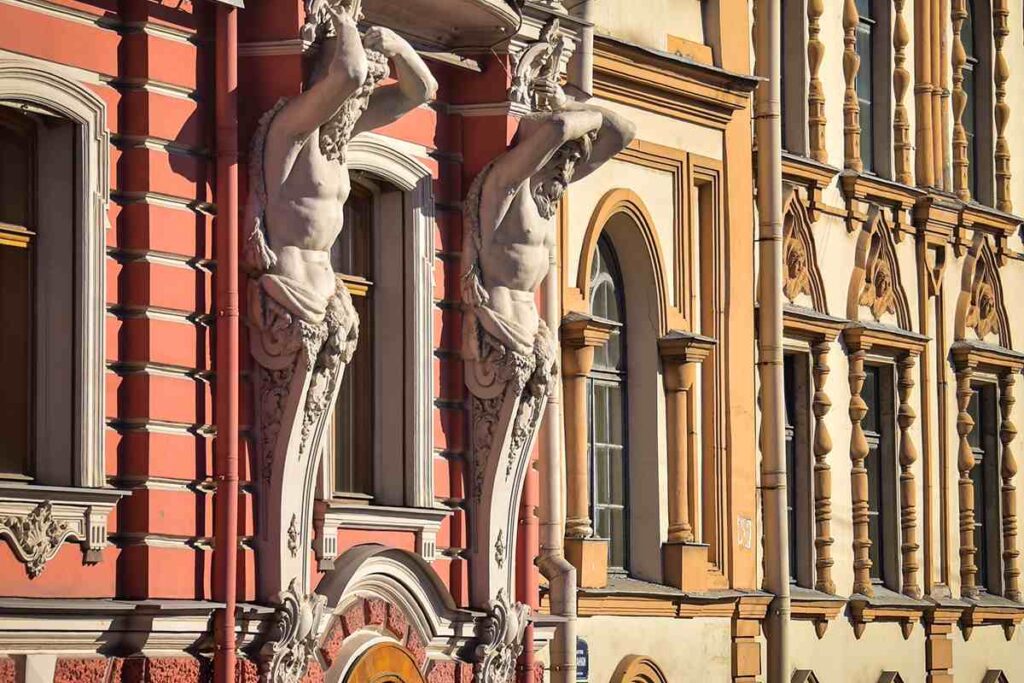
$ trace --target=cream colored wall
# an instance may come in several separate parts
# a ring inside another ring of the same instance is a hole
[[[618,664],[625,657],[631,655],[647,656],[654,660],[671,683],[682,683],[686,681],[729,682],[731,673],[731,619],[680,619],[649,617],[615,617],[599,616],[579,619],[579,636],[588,642],[590,655],[590,683],[609,683]]]
[[[642,4],[634,0],[598,0],[594,4],[594,21],[597,31],[636,44],[660,50],[667,49],[667,38],[669,34],[699,43],[704,43],[704,33],[702,23],[701,0],[643,0]]]
[[[1006,641],[1003,629],[997,626],[975,627],[968,641],[964,641],[961,632],[955,631],[953,639],[954,679],[968,683],[981,682],[986,672],[991,669],[1003,671],[1010,682],[1024,680],[1024,632],[1019,627],[1010,641]]]
[[[870,625],[859,640],[855,638],[847,620],[841,618],[831,623],[823,638],[819,641],[811,623],[804,621],[794,622],[791,628],[791,662],[794,670],[812,670],[821,682],[876,683],[884,671],[897,671],[906,683],[924,683],[926,676],[924,656],[925,650],[925,637],[923,629],[919,624],[906,641],[896,623],[878,623]]]

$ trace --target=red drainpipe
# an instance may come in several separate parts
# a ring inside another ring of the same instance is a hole
[[[239,275],[237,71],[237,9],[218,1],[216,10],[215,58],[216,162],[217,317],[216,322],[216,408],[215,475],[217,486],[215,497],[214,562],[213,598],[224,605],[215,618],[215,640],[214,673],[216,683],[235,683],[236,647],[235,649],[238,538],[239,364]]]
[[[536,459],[533,459],[527,473],[520,509],[517,567],[517,586],[518,600],[530,606],[534,614],[539,606],[539,589],[538,574],[535,564],[539,546],[539,530],[536,512],[539,495],[539,474],[536,468]],[[526,627],[523,640],[524,647],[520,662],[519,683],[537,683],[535,676],[536,656],[534,648],[534,626],[531,624]]]

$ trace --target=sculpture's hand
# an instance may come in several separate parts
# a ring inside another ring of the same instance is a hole
[[[407,41],[388,28],[380,27],[373,27],[367,31],[363,43],[366,49],[382,53],[386,57],[390,59],[399,56],[403,56],[414,50]]]
[[[555,81],[542,79],[534,83],[534,90],[539,105],[554,112],[562,111],[566,106],[568,100],[561,86]]]
[[[334,28],[340,39],[348,28],[356,30],[356,24],[354,18],[343,8],[334,6],[332,3],[328,2],[323,5],[329,15]]]

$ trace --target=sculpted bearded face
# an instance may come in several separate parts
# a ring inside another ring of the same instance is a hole
[[[555,214],[558,202],[564,194],[568,186],[572,181],[577,167],[581,161],[585,161],[589,156],[592,141],[588,136],[580,140],[575,140],[565,144],[556,152],[535,182],[533,191],[536,204],[540,215],[546,219],[552,218]]]

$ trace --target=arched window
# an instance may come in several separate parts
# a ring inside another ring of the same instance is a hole
[[[592,491],[592,516],[597,537],[609,540],[609,572],[625,572],[628,564],[628,444],[626,431],[627,381],[627,356],[625,346],[626,320],[621,276],[614,250],[608,238],[602,234],[592,264],[589,298],[593,315],[617,324],[605,345],[596,349],[593,366],[589,381],[588,414],[588,445],[590,456]]]

